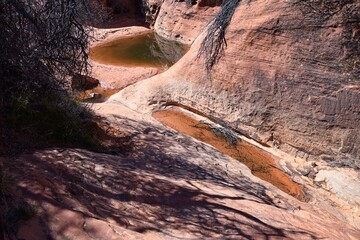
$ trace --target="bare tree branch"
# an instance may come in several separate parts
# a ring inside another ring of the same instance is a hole
[[[88,0],[44,0],[40,1],[26,0],[2,0],[0,3],[0,27],[2,30],[0,37],[1,44],[0,49],[0,77],[2,82],[6,81],[9,87],[16,88],[46,88],[50,86],[54,88],[62,89],[69,84],[69,79],[77,74],[86,72],[88,68],[87,56],[88,42],[91,33],[87,25],[92,19],[93,14],[92,7]]]
[[[218,60],[223,52],[226,45],[225,33],[237,6],[238,6],[241,0],[225,0],[222,5],[221,10],[216,16],[215,18],[208,28],[207,34],[202,43],[200,49],[198,53],[198,58],[204,55],[205,59],[205,65],[208,72]]]

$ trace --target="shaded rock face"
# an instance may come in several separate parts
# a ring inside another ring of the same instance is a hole
[[[141,12],[142,4],[142,0],[93,0],[91,1],[100,3],[105,7],[109,9],[111,9],[112,12],[116,14],[140,14]]]
[[[189,50],[189,46],[173,41],[169,41],[156,34],[155,33],[155,38],[159,48],[159,50],[155,48],[153,51],[152,51],[154,55],[158,54],[162,54],[170,63],[175,63]],[[157,51],[161,50],[160,51],[160,52]]]
[[[196,1],[198,2],[198,6],[202,7],[207,6],[213,7],[218,6],[220,6],[221,5],[223,1],[221,0],[199,0],[201,1]]]
[[[145,16],[145,21],[151,25],[149,26],[153,26],[155,22],[157,16],[160,10],[161,4],[164,2],[161,0],[142,0],[142,11]]]
[[[85,90],[92,89],[98,86],[99,84],[99,80],[88,76],[78,75],[76,75],[76,76],[72,78],[71,87],[74,90]]]
[[[136,1],[112,0],[108,0],[108,5],[113,9],[114,13],[124,13],[133,12],[133,14],[136,10]]]
[[[130,100],[127,95],[139,102],[162,103],[179,103],[193,108],[213,117],[222,119],[230,126],[248,135],[257,140],[279,148],[293,155],[307,159],[322,159],[334,166],[359,168],[360,124],[360,108],[359,49],[359,4],[354,1],[344,1],[340,4],[325,8],[318,6],[318,12],[310,12],[307,0],[297,4],[295,1],[242,1],[235,12],[226,34],[227,46],[222,57],[209,73],[203,68],[204,64],[196,58],[204,32],[194,44],[190,52],[167,72],[161,75],[127,89],[120,94],[122,98]],[[164,1],[154,29],[161,35],[173,38],[175,33],[182,36],[181,40],[190,42],[198,36],[199,29],[185,33],[177,26],[177,22],[181,22],[183,28],[187,24],[193,25],[192,20],[196,21],[196,17],[188,20],[180,14],[176,15],[174,9],[181,3],[185,9],[185,3]],[[197,6],[190,9],[202,9]]]

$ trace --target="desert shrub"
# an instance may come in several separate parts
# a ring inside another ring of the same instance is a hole
[[[90,31],[85,24],[90,20],[91,12],[90,6],[86,0],[46,0],[42,1],[24,0],[5,0],[0,2],[0,26],[2,30],[0,50],[1,81],[7,88],[1,90],[6,92],[11,90],[12,92],[21,90],[25,91],[36,90],[63,89],[67,85],[71,77],[78,73],[86,71],[88,68],[87,57],[88,40],[90,35]]]
[[[97,143],[96,141],[86,127],[85,121],[92,116],[87,109],[73,101],[67,100],[65,96],[59,96],[55,99],[49,99],[47,96],[40,98],[36,96],[26,95],[13,99],[10,109],[9,116],[9,122],[10,126],[21,131],[24,136],[25,134],[35,142],[51,144],[60,143],[64,146],[74,145],[81,146],[87,146],[89,147]]]
[[[6,139],[11,141],[14,131],[31,135],[40,136],[47,140],[62,141],[66,143],[80,141],[86,137],[85,130],[80,123],[87,109],[73,102],[69,91],[72,77],[82,74],[86,75],[89,69],[88,62],[88,46],[91,35],[91,25],[94,19],[99,18],[98,9],[95,5],[97,1],[79,0],[45,0],[41,1],[25,0],[1,0],[0,5],[0,29],[0,109],[3,113],[0,117],[0,134],[1,146]]]

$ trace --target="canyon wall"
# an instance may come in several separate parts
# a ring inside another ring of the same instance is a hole
[[[100,4],[100,6],[105,8],[109,10],[110,12],[114,14],[118,14],[132,16],[142,13],[143,2],[149,2],[149,0],[89,0],[92,2]]]
[[[202,2],[203,7],[198,6],[202,1],[198,3],[193,5],[189,5],[184,1],[172,1],[167,0],[162,3],[154,25],[154,29],[156,33],[165,38],[177,41],[186,44],[192,44],[196,37],[203,31],[204,31],[209,23],[219,11],[220,7],[215,5],[214,3],[214,7],[207,6]]]
[[[131,86],[115,96],[135,108],[141,109],[150,104],[154,108],[170,103],[188,106],[216,119],[220,119],[225,124],[263,143],[283,150],[295,156],[313,160],[321,159],[333,166],[360,168],[360,90],[359,67],[359,4],[354,1],[344,1],[338,4],[331,0],[326,8],[321,5],[317,11],[312,10],[307,1],[288,1],[272,0],[242,1],[236,10],[226,33],[226,47],[223,55],[210,72],[205,69],[203,59],[198,59],[197,55],[202,40],[206,34],[205,29],[211,17],[203,13],[211,11],[212,15],[218,11],[217,7],[202,7],[197,4],[190,7],[184,2],[165,0],[155,23],[155,31],[163,36],[191,43],[195,40],[190,51],[176,64],[165,73]],[[197,24],[199,18],[203,19],[201,24]]]

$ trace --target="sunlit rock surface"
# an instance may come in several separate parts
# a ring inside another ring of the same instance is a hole
[[[344,5],[332,6],[330,13],[325,11],[311,12],[306,5],[297,1],[258,0],[241,2],[235,12],[226,34],[226,44],[225,52],[210,72],[206,71],[203,60],[197,58],[201,43],[207,31],[193,32],[194,36],[186,39],[195,39],[191,49],[181,60],[166,72],[129,87],[113,97],[111,101],[124,104],[139,111],[148,112],[169,104],[186,106],[213,118],[222,120],[228,126],[274,149],[278,149],[291,155],[284,160],[284,168],[302,174],[302,179],[316,185],[314,179],[321,169],[336,168],[351,168],[358,173],[360,165],[360,86],[358,58],[359,46],[359,2],[351,1]],[[359,208],[357,201],[342,201],[341,187],[336,189],[335,198],[330,200],[322,199],[319,203],[340,217],[347,211],[345,219],[355,225],[360,227]],[[172,36],[179,31],[175,26],[164,28],[168,24],[165,19],[159,17],[155,26],[156,31],[165,36]],[[161,12],[171,12],[177,5],[171,1],[164,1]],[[359,175],[355,174],[354,183],[360,183]],[[193,6],[194,11],[204,11],[198,6]],[[314,194],[314,202],[322,198],[318,195]],[[186,21],[180,17],[171,21]],[[331,205],[338,206],[337,210]]]

